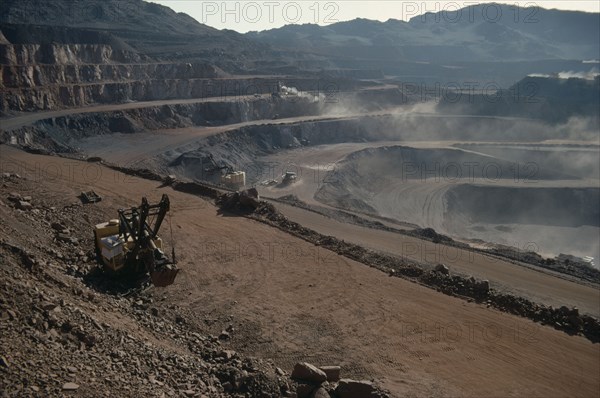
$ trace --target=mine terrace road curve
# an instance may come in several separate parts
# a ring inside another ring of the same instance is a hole
[[[253,95],[246,96],[222,96],[206,98],[177,99],[150,101],[136,101],[119,104],[93,105],[85,107],[64,109],[52,111],[27,113],[8,117],[0,118],[0,128],[4,130],[11,130],[32,124],[40,120],[49,119],[85,113],[108,112],[158,106],[169,105],[190,104],[212,102],[232,102],[258,99]],[[407,107],[398,107],[386,110],[382,110],[370,112],[339,115],[339,117],[360,116],[380,116],[393,113],[399,116],[416,116],[438,118],[442,117],[459,118],[472,118],[506,120],[532,120],[527,118],[492,116],[470,115],[449,115],[419,112],[407,112]],[[337,115],[331,115],[312,116],[311,119],[318,119],[334,117]],[[259,98],[266,99],[270,98],[270,94],[262,94]]]

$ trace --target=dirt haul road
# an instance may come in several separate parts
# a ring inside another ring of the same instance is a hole
[[[201,103],[222,102],[232,103],[237,102],[254,101],[258,98],[263,99],[268,99],[272,96],[268,94],[262,94],[257,97],[253,95],[223,96],[203,98],[181,99],[162,100],[150,101],[134,101],[121,104],[95,105],[77,108],[72,108],[41,112],[31,112],[3,118],[0,118],[2,129],[7,130],[11,130],[32,124],[41,120],[50,119],[81,114],[120,111],[150,107],[156,107],[166,105],[180,105]],[[363,116],[380,116],[387,115],[391,113],[402,112],[403,107],[396,107],[384,112],[378,111],[348,114],[347,112],[339,113],[331,112],[326,115],[319,115],[275,120],[271,122],[277,123],[280,120],[291,122],[294,121],[302,121],[326,119],[331,118],[353,118]]]
[[[9,130],[32,124],[37,121],[42,120],[84,113],[107,112],[157,106],[167,105],[190,104],[206,102],[233,102],[253,99],[256,97],[248,95],[249,96],[236,96],[228,97],[224,96],[204,98],[180,99],[149,101],[135,101],[122,104],[96,105],[85,107],[64,109],[52,111],[26,113],[21,115],[0,119],[3,129]],[[268,98],[268,95],[260,95],[264,98]]]
[[[600,316],[600,291],[595,287],[565,280],[565,276],[535,267],[529,268],[499,258],[483,255],[474,251],[431,242],[389,231],[379,230],[343,223],[313,212],[293,206],[276,202],[276,207],[288,218],[322,234],[332,236],[379,251],[421,262],[429,263],[433,265],[440,263],[447,265],[451,271],[467,275],[472,275],[479,279],[488,279],[498,290],[505,290],[531,299],[532,301],[557,306],[566,305],[578,307],[580,311],[588,313],[596,317]]]
[[[380,379],[395,396],[508,397],[596,397],[600,392],[600,348],[582,337],[572,336],[527,320],[444,295],[398,278],[391,278],[376,270],[321,249],[278,230],[244,218],[219,216],[213,204],[199,198],[160,187],[158,183],[126,176],[100,166],[64,159],[28,154],[0,145],[0,157],[4,173],[18,167],[21,175],[39,182],[39,189],[31,195],[52,195],[70,205],[81,190],[91,187],[105,198],[98,206],[105,211],[107,218],[114,218],[117,208],[139,203],[143,194],[155,202],[165,192],[170,195],[172,204],[172,225],[182,271],[175,284],[165,290],[166,300],[192,308],[207,322],[219,323],[232,317],[237,321],[230,341],[237,350],[273,360],[288,371],[299,358],[319,365],[342,364],[344,376]],[[161,234],[169,242],[168,227]]]
[[[191,127],[140,132],[141,133],[116,133],[109,135],[100,135],[83,139],[78,144],[78,148],[88,155],[101,157],[105,160],[125,166],[135,166],[136,162],[148,160],[155,156],[174,150],[179,150],[186,146],[194,146],[198,140],[210,136],[250,126],[271,125],[292,125],[301,122],[309,122],[319,120],[349,120],[356,116],[332,115],[314,115],[312,116],[299,116],[274,120],[270,119],[255,120],[210,127]]]

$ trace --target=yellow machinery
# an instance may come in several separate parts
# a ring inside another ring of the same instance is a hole
[[[96,252],[105,269],[111,274],[138,277],[149,274],[153,284],[157,286],[167,286],[173,283],[178,271],[175,262],[175,253],[172,247],[172,260],[164,254],[162,239],[157,235],[163,221],[170,207],[169,197],[165,194],[158,204],[150,205],[146,198],[142,198],[142,206],[118,210],[119,218],[95,226],[94,232]]]

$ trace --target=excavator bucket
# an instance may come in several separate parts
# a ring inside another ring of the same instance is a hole
[[[161,269],[150,272],[151,279],[154,286],[159,287],[165,287],[173,284],[179,270],[180,269],[166,267]]]

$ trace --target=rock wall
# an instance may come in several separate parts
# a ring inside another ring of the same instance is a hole
[[[45,149],[58,152],[71,151],[77,144],[77,140],[87,137],[115,133],[131,133],[150,130],[180,128],[194,126],[222,125],[255,120],[271,119],[274,113],[286,118],[304,115],[316,115],[320,113],[322,104],[307,100],[294,101],[276,100],[257,98],[252,100],[226,101],[154,106],[109,112],[85,113],[40,120],[32,125],[9,131],[0,131],[0,142],[25,147]]]
[[[181,79],[220,78],[223,73],[213,66],[206,64],[183,64],[159,63],[157,64],[41,64],[19,65],[0,65],[0,87],[11,88],[28,88],[52,85],[59,85],[80,84],[142,80]]]
[[[227,76],[224,72],[214,66],[204,63],[150,63],[132,51],[116,50],[111,45],[97,44],[22,44],[18,45],[2,44],[0,48],[0,113],[48,110],[89,105],[99,103],[178,98],[198,98],[219,95],[228,89],[202,79],[217,79]]]
[[[173,99],[186,99],[243,96],[275,93],[283,86],[288,86],[287,95],[296,95],[298,90],[312,93],[321,99],[332,103],[337,101],[340,93],[356,90],[360,83],[344,77],[306,77],[294,78],[282,76],[274,77],[232,77],[214,65],[200,62],[192,63],[157,62],[126,48],[103,43],[83,44],[26,44],[0,44],[0,114],[10,114],[16,112],[34,112],[100,104]],[[396,99],[401,97],[396,93],[386,93],[382,91],[369,96],[363,91],[355,100],[366,99],[369,103],[390,102],[390,95]]]
[[[178,99],[196,99],[222,97],[238,97],[247,94],[255,94],[252,80],[169,79],[159,80],[150,79],[119,82],[80,84],[52,85],[21,88],[12,88],[3,90],[0,100],[0,112],[30,112],[75,107],[81,107],[96,104],[107,104],[122,103],[132,101],[148,101]],[[36,80],[36,74],[25,76],[22,80]],[[259,94],[267,90],[259,87]]]
[[[112,46],[103,44],[0,44],[0,64],[5,65],[24,65],[47,64],[55,65],[66,64],[94,64],[117,63],[133,63],[142,61],[142,57],[133,52],[122,50],[115,50]]]
[[[277,92],[281,84],[303,91],[311,91],[329,100],[336,100],[335,96],[341,91],[354,89],[354,83],[344,79],[326,80],[311,78],[230,77],[220,69],[207,63],[165,63],[147,62],[135,53],[114,49],[109,45],[92,44],[46,45],[25,44],[21,45],[0,45],[0,113],[31,112],[86,106],[97,104],[109,104],[133,101],[151,101],[173,99],[195,99],[221,97],[236,97]]]

